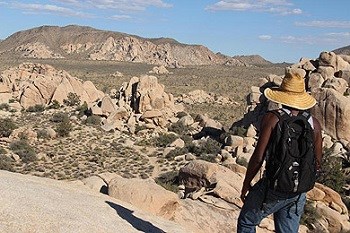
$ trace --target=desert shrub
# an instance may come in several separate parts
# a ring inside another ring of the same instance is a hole
[[[33,106],[29,106],[26,110],[28,112],[43,112],[45,110],[45,106],[41,104],[37,104]]]
[[[57,125],[56,130],[58,136],[63,137],[69,136],[70,132],[72,131],[73,127],[69,119],[66,119],[64,120]]]
[[[42,129],[41,129],[37,131],[37,138],[45,139],[49,139],[50,137],[50,136],[47,131],[48,130]]]
[[[14,171],[12,170],[14,170],[12,165],[12,161],[11,158],[10,158],[4,154],[0,153],[0,170]]]
[[[246,158],[244,157],[238,157],[236,161],[236,163],[242,166],[247,167],[248,166],[248,162]]]
[[[174,141],[178,138],[177,136],[173,134],[161,133],[160,133],[158,137],[154,138],[154,146],[159,147],[165,147]]]
[[[78,106],[76,109],[77,113],[78,111],[78,116],[80,117],[86,115],[91,115],[91,113],[89,113],[89,109],[88,105],[86,101],[85,100],[83,104]]]
[[[198,158],[198,159],[210,162],[213,162],[211,163],[215,162],[216,155],[212,154],[201,154]]]
[[[180,138],[184,141],[185,145],[185,146],[190,145],[193,141],[193,140],[192,136],[185,134],[183,135],[181,135]]]
[[[9,137],[13,130],[17,128],[18,128],[16,124],[10,119],[8,118],[4,118],[6,119],[0,119],[0,137]]]
[[[21,139],[13,142],[9,144],[10,149],[19,156],[24,163],[32,162],[36,160],[37,159],[35,150],[32,148],[26,140]]]
[[[56,100],[53,100],[49,106],[47,107],[50,109],[57,109],[61,108],[61,104]]]
[[[181,118],[188,115],[186,112],[180,111],[182,112],[178,112],[176,115],[177,118]]]
[[[159,185],[166,189],[175,193],[179,192],[178,191],[178,172],[176,171],[171,171],[159,175],[159,176],[155,178],[155,182]]]
[[[135,127],[135,134],[136,134],[140,131],[147,129],[148,128],[144,125],[136,124]]]
[[[171,160],[175,158],[176,156],[183,155],[187,153],[188,153],[188,152],[187,148],[175,148],[175,149],[170,151],[165,157],[166,158],[169,160]]]
[[[198,145],[191,143],[190,144],[186,146],[189,152],[194,154],[198,156],[206,154],[214,154],[214,155],[218,154],[221,150],[221,144],[216,141],[216,140],[209,138],[208,139],[204,141],[200,141]]]
[[[51,119],[49,120],[56,123],[64,122],[65,121],[69,121],[69,117],[67,113],[61,112],[57,112],[59,113],[54,113]]]
[[[183,124],[180,122],[176,122],[172,124],[168,127],[168,130],[177,134],[180,135],[186,134],[189,130],[190,129],[189,126],[187,126]]]
[[[307,200],[305,205],[304,208],[304,212],[301,218],[300,222],[301,224],[306,226],[310,229],[314,228],[313,227],[313,223],[317,222],[315,221],[319,219],[320,219],[321,216],[317,212],[315,207],[311,201]]]
[[[337,192],[342,194],[343,190],[342,187],[344,186],[346,182],[345,180],[345,176],[342,170],[342,159],[337,157],[331,156],[332,150],[333,152],[333,148],[329,148],[331,149],[324,149],[322,161],[321,165],[322,169],[317,179],[317,182],[321,183],[331,188]]]
[[[0,110],[2,110],[9,111],[10,107],[9,104],[5,103],[1,103],[3,104],[0,104]]]
[[[70,92],[69,94],[68,92],[67,99],[63,100],[63,103],[68,106],[77,106],[79,105],[81,101],[79,96],[75,93]]]
[[[0,154],[7,154],[7,152],[4,148],[0,146]]]
[[[86,120],[83,122],[87,125],[100,125],[101,121],[101,117],[96,115],[90,115],[92,116],[88,116]]]
[[[232,127],[230,130],[231,133],[232,131],[232,134],[243,137],[246,135],[247,131],[247,129],[242,126],[238,126],[240,127]]]

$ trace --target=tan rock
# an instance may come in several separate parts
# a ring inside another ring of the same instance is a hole
[[[108,192],[110,196],[129,203],[150,213],[169,219],[173,218],[175,210],[180,207],[180,205],[176,194],[171,192],[164,189],[153,181],[149,179],[145,180],[133,179],[127,179],[120,177],[116,177],[109,182],[108,187]],[[138,190],[143,190],[143,192],[139,192]]]
[[[342,139],[350,142],[350,130],[346,130],[350,128],[350,121],[348,116],[350,115],[350,99],[344,96],[338,92],[332,89],[326,88],[321,88],[316,90],[313,94],[316,99],[318,103],[315,107],[311,109],[311,113],[319,120],[321,125],[325,132],[333,138],[338,139]]]

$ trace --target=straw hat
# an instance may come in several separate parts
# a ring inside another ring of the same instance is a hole
[[[304,78],[299,75],[301,74],[295,73],[286,73],[286,74],[279,88],[266,88],[264,91],[264,95],[270,100],[277,103],[301,110],[305,110],[311,108],[316,104],[316,99],[306,92]]]

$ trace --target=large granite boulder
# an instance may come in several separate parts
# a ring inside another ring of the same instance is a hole
[[[10,94],[13,100],[18,100],[22,107],[26,109],[29,107],[36,105],[47,105],[51,103],[55,100],[62,104],[68,97],[70,93],[77,95],[82,103],[85,101],[89,104],[104,96],[103,92],[97,90],[95,86],[89,81],[84,82],[72,76],[65,71],[56,69],[49,65],[36,64],[30,63],[23,63],[17,67],[11,68],[2,72],[0,75],[0,83],[2,92],[0,94],[1,99],[6,97],[9,101],[8,97]]]

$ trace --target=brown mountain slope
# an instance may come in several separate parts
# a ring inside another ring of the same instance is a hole
[[[248,64],[257,65],[272,65],[272,63],[271,62],[266,60],[262,57],[259,55],[250,55],[244,56],[240,55],[242,56],[236,56],[232,57],[234,58]]]
[[[350,45],[348,46],[343,47],[333,50],[334,53],[339,54],[346,55],[350,55]]]
[[[244,64],[230,57],[220,54],[215,54],[206,47],[199,45],[190,45],[182,44],[171,38],[163,38],[147,39],[137,36],[123,33],[100,30],[89,27],[71,25],[66,27],[50,26],[43,26],[15,33],[4,40],[0,44],[0,54],[3,56],[9,56],[35,58],[55,58],[103,60],[127,61],[170,66],[196,65],[223,64],[231,59],[231,64],[244,65]]]

